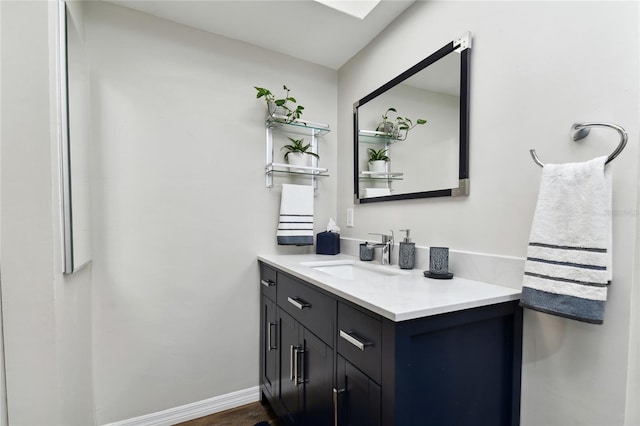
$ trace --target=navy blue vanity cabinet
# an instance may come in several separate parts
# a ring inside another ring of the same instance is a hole
[[[339,354],[337,357],[337,372],[336,387],[334,390],[334,398],[336,422],[339,425],[345,425],[356,426],[360,425],[377,426],[381,426],[381,389],[379,385]]]
[[[284,425],[323,426],[333,424],[333,389],[335,373],[334,335],[336,312],[336,299],[282,272],[277,271],[277,289],[274,302],[264,294],[270,288],[264,285],[265,272],[275,271],[261,263],[261,282],[263,282],[261,313],[261,333],[265,336],[261,340],[260,380],[261,400],[269,403]],[[269,341],[274,335],[277,349],[270,349]],[[270,356],[277,357],[276,366],[272,365]],[[270,316],[270,312],[275,312],[275,317]],[[273,333],[270,338],[269,329]]]
[[[278,356],[275,381],[268,382],[268,369],[261,358],[261,387],[263,399],[268,401],[284,423],[288,425],[382,426],[465,425],[519,426],[522,347],[522,311],[517,300],[397,322],[393,321],[278,270],[275,307],[263,302],[264,312],[276,309]],[[273,317],[263,313],[261,330],[268,336],[268,323]],[[268,359],[267,350],[263,348],[264,359]]]
[[[334,390],[334,402],[339,425],[347,426],[368,425],[375,426],[381,424],[381,372],[383,367],[382,362],[382,321],[380,316],[370,313],[366,310],[343,302],[338,302],[337,342],[337,373],[336,386]]]
[[[382,425],[470,425],[519,426],[520,408],[520,389],[522,350],[522,310],[518,305],[518,300],[401,322],[393,322],[382,318]]]
[[[331,348],[290,316],[283,310],[279,310],[282,335],[281,367],[282,365],[280,403],[286,414],[286,421],[291,424],[302,425],[330,425],[332,421],[332,408],[333,362],[334,354]]]
[[[519,422],[522,327],[522,311],[517,301],[503,303],[399,322],[394,322],[342,300],[338,306],[337,380],[334,391],[338,426],[372,425],[427,425],[450,426],[467,425],[516,426]]]
[[[262,391],[267,393],[270,398],[277,398],[279,386],[279,358],[278,325],[276,303],[277,272],[261,263],[261,277],[260,340],[260,380]]]

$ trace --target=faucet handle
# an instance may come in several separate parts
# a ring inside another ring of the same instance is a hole
[[[391,235],[384,234],[380,233],[367,233],[370,235],[377,235],[381,236],[382,240],[382,243],[386,243],[391,242],[393,245],[394,239],[394,235],[393,230],[390,230],[391,234]]]

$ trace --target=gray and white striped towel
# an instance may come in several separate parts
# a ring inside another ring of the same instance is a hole
[[[277,236],[277,243],[280,245],[313,245],[313,198],[314,196],[313,187],[309,185],[302,185],[282,184],[282,194]]]
[[[520,305],[534,310],[590,323],[602,324],[604,316],[604,306],[607,296],[607,287],[611,279],[611,181],[610,172],[605,170],[606,157],[600,157],[583,163],[548,164],[543,167],[540,189],[532,226],[527,254]]]

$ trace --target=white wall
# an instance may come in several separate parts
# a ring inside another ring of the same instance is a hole
[[[102,424],[155,412],[258,385],[258,360],[259,283],[257,253],[308,251],[307,247],[277,249],[275,235],[281,188],[265,189],[265,103],[256,99],[254,85],[278,90],[285,83],[305,109],[304,118],[336,126],[337,72],[252,46],[105,3],[93,2],[87,5],[86,30],[92,76],[94,147],[94,290],[93,294],[95,375],[97,423]],[[335,177],[322,180],[316,203],[316,232],[320,231],[336,209]],[[336,135],[330,132],[320,143],[321,163],[335,173]]]
[[[614,277],[607,304],[604,325],[596,326],[525,311],[522,425],[610,425],[624,423],[629,373],[629,336],[632,314],[630,305],[632,285],[639,285],[635,275],[638,175],[639,23],[638,2],[417,2],[339,71],[338,220],[345,237],[367,239],[367,233],[410,228],[418,245],[445,245],[454,249],[498,255],[524,257],[539,184],[540,169],[532,162],[527,149],[535,147],[544,162],[581,161],[611,152],[616,145],[616,133],[597,129],[580,145],[569,140],[569,126],[576,121],[587,120],[616,122],[626,128],[631,138],[625,151],[610,165],[614,172]],[[418,200],[354,206],[352,191],[352,130],[350,113],[353,102],[469,29],[474,34],[471,58],[470,166],[471,190],[468,198]],[[355,207],[355,228],[345,228],[345,209]],[[388,51],[394,51],[394,61],[388,61]]]
[[[628,377],[628,383],[626,417],[626,425],[640,425],[640,404],[636,401],[640,400],[640,286],[638,282],[640,275],[640,257],[636,255],[635,266],[635,284],[632,291],[631,298],[632,309],[630,333],[629,332],[630,348],[630,365]],[[636,247],[640,247],[640,225],[636,229]],[[636,212],[640,212],[640,178],[638,184],[639,197]]]
[[[84,425],[93,423],[90,293],[91,285],[91,268],[71,277],[63,277],[60,241],[58,144],[56,90],[56,55],[55,44],[57,12],[55,2],[37,1],[3,1],[1,18],[2,116],[0,154],[1,162],[1,199],[0,226],[2,231],[0,268],[2,272],[2,307],[8,411],[8,422],[13,425]]]

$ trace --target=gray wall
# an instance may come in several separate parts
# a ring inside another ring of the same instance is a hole
[[[611,121],[628,129],[631,141],[621,156],[610,165],[614,172],[613,224],[614,228],[614,274],[603,327],[525,311],[522,425],[580,425],[624,424],[628,384],[637,385],[638,376],[630,376],[629,341],[632,289],[639,282],[635,274],[638,177],[639,20],[637,2],[417,2],[339,71],[339,149],[338,218],[345,237],[367,239],[367,233],[411,228],[414,239],[420,246],[443,245],[459,250],[524,258],[538,189],[540,170],[529,157],[528,148],[535,148],[544,162],[582,161],[611,152],[616,144],[615,132],[595,131],[580,145],[569,140],[569,125],[580,120]],[[351,178],[352,151],[351,108],[353,102],[469,29],[474,35],[471,59],[470,197],[462,199],[434,199],[353,206]],[[355,228],[345,228],[345,209],[355,207]],[[394,52],[394,61],[388,61],[389,51]]]
[[[55,2],[35,1],[2,1],[1,8],[2,117],[0,153],[0,191],[1,199],[0,226],[2,233],[0,267],[2,274],[2,305],[8,411],[9,425],[85,425],[94,423],[93,410],[91,351],[91,269],[87,268],[72,277],[63,277],[62,270],[59,205],[56,82],[56,54],[54,41],[57,33]]]
[[[86,28],[92,77],[94,148],[94,249],[93,278],[94,352],[97,420],[99,424],[130,418],[256,386],[258,382],[258,254],[278,251],[275,238],[281,188],[266,189],[264,176],[265,156],[265,102],[256,99],[254,85],[279,90],[285,83],[306,110],[303,118],[336,126],[337,72],[272,52],[105,3],[89,3]],[[316,232],[321,230],[336,210],[335,176],[322,181],[315,201]],[[320,141],[321,163],[335,173],[336,134],[331,132]],[[280,252],[305,252],[309,249],[292,247]]]

